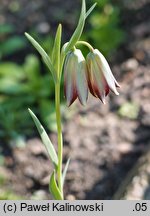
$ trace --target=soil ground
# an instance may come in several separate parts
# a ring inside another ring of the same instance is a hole
[[[112,94],[108,97],[106,105],[102,105],[100,101],[90,96],[86,107],[81,107],[79,103],[77,102],[69,108],[66,107],[68,114],[64,116],[63,130],[64,140],[64,164],[70,156],[71,160],[66,179],[65,189],[66,199],[94,199],[101,200],[112,199],[120,185],[145,151],[150,143],[150,105],[149,101],[150,91],[150,67],[149,63],[150,53],[150,40],[149,36],[150,24],[148,19],[150,12],[150,4],[145,0],[136,2],[128,7],[127,1],[125,1],[125,7],[123,13],[123,20],[122,24],[127,34],[126,42],[119,49],[112,66],[112,70],[121,85],[121,89],[119,89],[120,95],[117,97]],[[15,193],[25,198],[30,199],[34,198],[47,199],[51,198],[48,192],[49,173],[53,170],[51,166],[44,147],[38,137],[28,140],[25,148],[13,148],[11,155],[6,155],[5,160],[5,167],[1,167],[1,172],[8,177],[7,188],[11,188]],[[132,197],[126,195],[126,199],[134,198],[135,199],[146,199],[145,191],[149,188],[149,182],[142,186],[140,191],[138,185]],[[28,26],[37,22],[37,26],[40,26],[37,16],[39,15],[44,22],[46,22],[37,8],[36,12],[32,14],[32,20],[29,15]],[[123,104],[126,104],[124,117],[119,115],[119,111]],[[50,136],[53,142],[56,143],[56,134],[51,132]],[[24,12],[25,14],[28,6],[25,0],[21,2],[25,4]],[[24,28],[29,29],[26,23],[20,23]],[[16,18],[14,18],[15,25],[20,25]],[[66,10],[70,11],[70,7],[66,4]],[[55,1],[52,6],[59,3],[59,1]],[[127,106],[129,102],[133,106]],[[45,7],[40,5],[41,0],[38,7]],[[13,19],[8,11],[11,20]],[[30,1],[34,5],[34,1]]]

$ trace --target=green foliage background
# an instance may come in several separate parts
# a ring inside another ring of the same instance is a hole
[[[125,37],[125,33],[121,27],[121,10],[120,6],[116,3],[118,1],[106,0],[97,0],[97,5],[93,12],[89,17],[88,19],[87,26],[88,26],[84,33],[83,38],[84,39],[92,43],[94,47],[98,48],[102,53],[106,56],[110,55],[112,52],[116,51],[120,44],[124,41]],[[88,1],[89,5],[95,2],[95,0],[90,0]]]
[[[48,125],[48,130],[55,130],[56,126],[55,122],[54,103],[54,85],[52,81],[52,78],[38,56],[29,54],[27,49],[29,45],[23,35],[15,35],[16,30],[14,26],[6,23],[0,26],[0,69],[0,138],[9,144],[11,140],[18,140],[18,137],[25,135],[32,136],[32,129],[33,125],[27,110],[28,107],[33,109],[34,112],[38,115],[40,119],[43,119],[45,125]],[[120,25],[121,21],[121,10],[117,3],[115,3],[111,0],[97,0],[97,6],[88,18],[86,23],[85,30],[81,38],[91,43],[94,47],[99,49],[103,53],[110,56],[112,52],[116,51],[120,44],[124,41],[125,35],[123,30]],[[28,31],[39,40],[45,50],[49,51],[52,46],[52,39],[50,35],[43,38],[35,32],[34,27]],[[26,56],[21,64],[14,62],[12,62],[10,57],[13,56],[20,61],[19,56],[22,51],[26,53]],[[96,2],[95,0],[87,0],[87,7]],[[63,94],[63,84],[62,87],[62,100],[64,99]],[[65,20],[64,16],[63,20]]]

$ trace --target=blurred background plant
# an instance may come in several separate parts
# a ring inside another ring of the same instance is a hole
[[[54,94],[54,88],[52,80],[48,73],[42,74],[41,71],[40,62],[38,58],[34,55],[26,55],[25,61],[22,65],[18,65],[12,62],[4,62],[0,63],[0,104],[1,102],[0,110],[0,119],[2,120],[0,124],[0,135],[3,139],[8,141],[16,138],[20,135],[26,135],[31,136],[31,129],[30,118],[27,111],[28,106],[33,107],[36,113],[39,111],[41,117],[47,124],[51,130],[55,130],[55,121],[53,113],[54,111],[54,104],[53,100]]]
[[[7,24],[1,24],[0,27],[0,55],[0,59],[3,57],[10,55],[16,52],[17,51],[22,50],[26,45],[26,41],[24,37],[23,36],[19,36],[15,35],[16,30],[14,26],[6,23]]]
[[[105,54],[103,55],[110,56],[113,51],[114,53],[117,49],[125,39],[125,33],[123,29],[121,27],[121,16],[120,18],[121,12],[121,4],[119,4],[119,2],[111,0],[104,0],[102,1],[97,1],[97,5],[95,9],[94,13],[91,14],[88,21],[88,27],[84,32],[83,38],[91,43]],[[93,3],[96,1],[92,0],[88,0],[89,4]]]

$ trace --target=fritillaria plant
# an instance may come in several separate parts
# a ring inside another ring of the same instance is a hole
[[[87,101],[89,92],[95,97],[99,98],[105,104],[105,98],[111,89],[117,96],[119,94],[116,88],[120,86],[114,77],[108,64],[105,58],[99,50],[93,48],[89,43],[84,41],[80,41],[80,37],[82,33],[86,19],[92,11],[96,5],[96,2],[87,12],[86,9],[85,0],[82,0],[82,5],[81,12],[78,24],[69,42],[65,43],[62,47],[61,44],[62,27],[59,23],[57,30],[52,51],[50,57],[39,44],[39,43],[32,38],[28,33],[24,33],[28,39],[40,54],[44,62],[48,68],[52,75],[54,81],[55,87],[55,106],[57,126],[57,136],[58,148],[57,153],[52,143],[45,130],[38,119],[33,112],[29,108],[29,111],[33,119],[38,130],[42,140],[47,150],[53,165],[53,172],[50,177],[49,188],[50,192],[55,200],[63,200],[64,198],[63,188],[66,174],[68,167],[70,159],[69,158],[62,173],[63,150],[63,146],[62,127],[61,123],[60,100],[60,85],[62,77],[64,71],[64,91],[68,107],[78,98],[81,104],[85,105]],[[75,48],[80,45],[84,45],[88,47],[89,53],[85,59],[80,49]]]

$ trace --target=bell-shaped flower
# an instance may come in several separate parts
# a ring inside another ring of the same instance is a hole
[[[82,53],[79,49],[72,50],[74,51],[69,52],[66,58],[64,66],[64,86],[65,96],[67,101],[67,105],[69,106],[78,98],[81,104],[84,105],[85,105],[88,97],[88,92],[87,73],[87,68],[85,59]]]
[[[105,58],[100,52],[99,50],[95,49],[94,50],[90,52],[87,56],[87,60],[88,74],[87,76],[89,89],[92,95],[99,98],[104,104],[105,102],[105,98],[108,94],[110,89],[111,90],[117,95],[119,95],[119,94],[116,88],[116,87],[120,87],[120,86],[114,77],[108,64],[108,63]]]

